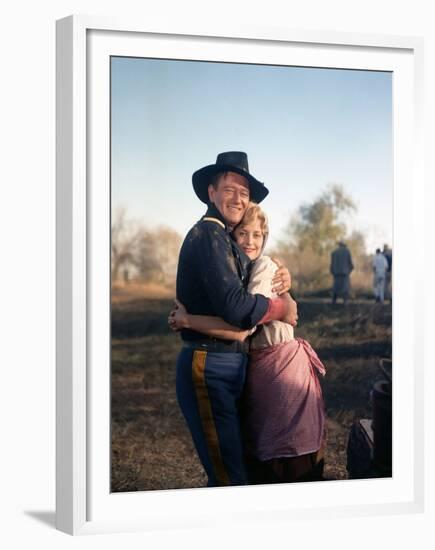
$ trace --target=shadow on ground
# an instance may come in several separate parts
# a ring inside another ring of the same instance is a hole
[[[54,511],[25,511],[24,513],[28,516],[52,528],[56,528],[56,515]]]

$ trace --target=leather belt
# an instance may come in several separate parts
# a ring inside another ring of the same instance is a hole
[[[249,349],[249,343],[236,341],[226,343],[222,341],[213,340],[209,339],[203,339],[201,340],[184,341],[184,347],[189,349],[202,350],[212,352],[223,353],[227,352],[238,353],[248,353]]]

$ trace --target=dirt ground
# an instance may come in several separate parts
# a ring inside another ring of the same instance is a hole
[[[129,300],[127,295],[118,295],[112,301],[112,374],[111,379],[112,473],[112,492],[203,487],[206,483],[206,477],[198,460],[188,431],[177,404],[175,392],[175,364],[180,345],[180,338],[167,328],[167,316],[173,301],[165,297]],[[310,341],[327,368],[327,373],[322,383],[327,412],[328,437],[325,461],[325,478],[331,480],[347,479],[346,452],[349,429],[356,418],[372,418],[370,394],[373,383],[383,377],[378,365],[380,357],[391,357],[391,304],[377,304],[369,300],[354,300],[345,307],[341,303],[333,307],[327,299],[299,299],[299,325],[294,333]]]

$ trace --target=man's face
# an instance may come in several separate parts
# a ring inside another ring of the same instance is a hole
[[[208,188],[209,196],[210,201],[215,205],[224,218],[228,225],[233,227],[240,222],[247,208],[250,197],[249,184],[245,177],[233,172],[229,172],[219,180],[216,190],[211,184]]]

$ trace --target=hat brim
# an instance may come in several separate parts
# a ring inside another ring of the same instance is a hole
[[[250,199],[256,203],[260,203],[268,195],[269,191],[263,184],[251,175],[237,167],[231,165],[219,164],[220,165],[213,164],[204,167],[195,172],[192,176],[192,182],[195,193],[201,201],[207,204],[209,203],[208,188],[211,178],[219,172],[227,172],[229,171],[237,173],[243,176],[248,180],[250,191]]]

